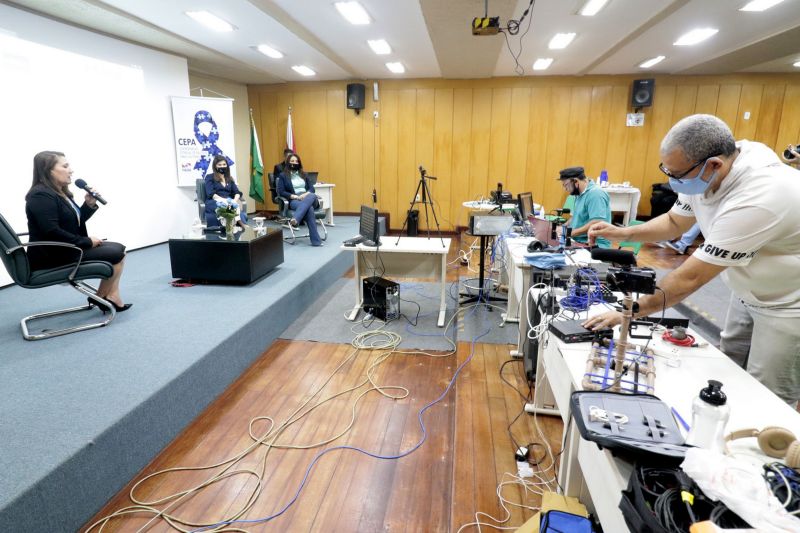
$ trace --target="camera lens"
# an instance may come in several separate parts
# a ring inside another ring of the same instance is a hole
[[[789,149],[785,149],[783,153],[785,158],[788,159],[794,159],[794,156]]]

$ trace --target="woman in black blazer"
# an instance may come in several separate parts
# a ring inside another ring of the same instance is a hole
[[[62,152],[45,151],[37,154],[34,158],[33,180],[32,185],[26,196],[26,211],[29,233],[29,242],[46,241],[63,242],[77,246],[83,250],[83,261],[105,261],[113,264],[113,275],[108,279],[101,281],[96,294],[113,304],[118,312],[126,310],[133,304],[125,304],[120,296],[119,283],[123,268],[125,253],[125,245],[88,236],[86,222],[98,208],[94,197],[87,192],[83,205],[78,206],[69,187],[73,171]],[[52,268],[77,262],[77,251],[59,247],[34,246],[27,248],[32,270]]]
[[[309,231],[309,235],[312,246],[323,246],[322,241],[317,229],[314,209],[318,208],[320,204],[315,192],[314,184],[310,182],[307,175],[303,170],[302,163],[298,155],[292,153],[286,158],[284,171],[277,178],[276,187],[278,195],[288,200],[290,209],[295,212],[289,223],[296,227],[300,221],[305,221]]]

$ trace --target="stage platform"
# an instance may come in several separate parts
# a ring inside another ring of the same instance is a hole
[[[78,292],[68,287],[27,290],[12,286],[0,290],[0,469],[0,531],[64,532],[77,530],[234,380],[313,302],[354,264],[352,254],[339,249],[340,242],[358,233],[358,218],[337,216],[325,247],[314,248],[304,238],[295,245],[284,244],[285,263],[249,286],[223,285],[199,285],[183,288],[173,287],[166,243],[128,253],[121,291],[134,306],[106,327],[35,342],[24,341],[18,324],[22,316],[81,304]]]

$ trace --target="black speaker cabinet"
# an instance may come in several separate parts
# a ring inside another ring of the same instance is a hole
[[[653,102],[655,81],[654,79],[641,79],[633,81],[632,89],[631,106],[635,108],[647,107],[652,106]]]
[[[365,107],[365,85],[360,83],[352,83],[347,85],[347,109],[355,109],[357,113]]]

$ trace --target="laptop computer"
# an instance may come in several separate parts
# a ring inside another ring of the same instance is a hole
[[[534,237],[539,241],[543,243],[547,246],[559,246],[559,238],[552,238],[552,223],[548,220],[532,217],[528,219],[530,221]]]

